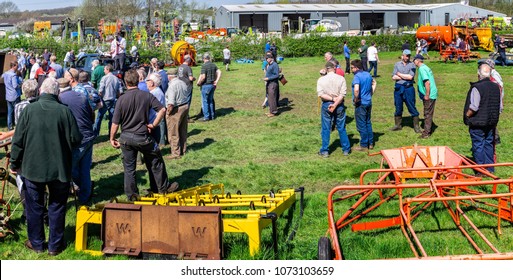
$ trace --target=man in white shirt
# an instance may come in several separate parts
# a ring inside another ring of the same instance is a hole
[[[32,65],[30,69],[29,78],[31,79],[35,79],[36,77],[36,72],[40,67],[39,63],[38,63],[34,57],[30,58],[30,64]]]
[[[114,70],[123,70],[123,67],[125,58],[126,40],[120,35],[122,34],[118,32],[116,36],[111,44],[111,54],[114,60]]]
[[[378,53],[375,42],[372,42],[371,46],[367,49],[367,54],[369,65],[368,73],[369,72],[370,73],[373,68],[374,70],[373,77],[377,77],[377,67],[379,60]]]
[[[225,66],[226,71],[229,71],[229,65],[231,61],[231,51],[229,50],[229,46],[226,46],[226,47],[223,51],[224,62],[223,63]]]

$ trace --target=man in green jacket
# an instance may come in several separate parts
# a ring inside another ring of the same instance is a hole
[[[92,67],[91,82],[94,88],[98,90],[99,85],[102,78],[105,75],[104,70],[104,66],[100,65],[99,60],[93,60],[92,64],[91,65]]]
[[[13,137],[10,163],[11,173],[20,174],[26,189],[27,225],[28,239],[24,244],[27,248],[37,253],[42,253],[45,249],[45,235],[43,214],[44,208],[44,194],[47,186],[49,191],[48,209],[49,225],[48,254],[55,257],[67,247],[64,238],[66,207],[70,187],[72,166],[72,149],[81,143],[82,136],[78,129],[77,123],[70,110],[58,101],[59,86],[55,78],[47,78],[43,83],[40,89],[41,95],[38,101],[27,105],[19,120]]]

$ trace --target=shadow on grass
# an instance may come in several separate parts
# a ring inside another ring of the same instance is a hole
[[[190,145],[188,145],[188,150],[192,150],[197,151],[195,150],[200,150],[210,145],[215,142],[215,140],[211,138],[206,138],[202,141],[204,142],[197,142]]]
[[[92,163],[91,168],[92,170],[95,166],[103,164],[108,163],[119,158],[120,158],[121,155],[119,154],[114,154],[116,155],[112,155],[102,160],[98,161]]]
[[[206,130],[203,129],[193,129],[187,133],[188,137],[192,137],[193,136],[198,135],[202,132]]]
[[[217,119],[218,118],[226,116],[235,112],[235,109],[232,107],[228,107],[230,108],[224,108],[218,109],[215,111],[215,115]]]
[[[174,178],[170,178],[170,182],[174,181],[178,182],[180,186],[179,188],[180,190],[193,187],[196,186],[202,185],[207,183],[209,182],[203,179],[209,172],[209,171],[214,168],[210,166],[209,167],[205,167],[198,169],[194,169],[186,170],[180,175]]]

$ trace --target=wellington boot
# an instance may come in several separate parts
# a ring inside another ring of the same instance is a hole
[[[390,128],[390,131],[398,131],[402,129],[401,123],[402,121],[402,116],[395,116],[395,123],[394,127]]]
[[[415,133],[422,133],[422,130],[421,130],[419,122],[420,122],[419,117],[417,116],[415,117],[413,117],[413,124]]]

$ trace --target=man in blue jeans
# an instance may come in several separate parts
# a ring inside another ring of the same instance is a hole
[[[204,53],[203,58],[204,64],[202,65],[201,72],[197,82],[197,86],[201,86],[203,118],[199,121],[209,121],[215,119],[215,108],[214,93],[218,82],[221,76],[221,72],[214,63],[211,62],[211,58],[209,53]]]
[[[345,114],[344,98],[346,94],[346,82],[344,77],[336,74],[335,66],[332,62],[328,61],[325,66],[327,74],[319,78],[317,82],[317,95],[322,100],[321,115],[321,132],[322,146],[318,153],[319,156],[326,158],[329,156],[330,133],[331,133],[332,122],[335,121],[339,136],[343,154],[346,156],[350,154],[350,144],[345,127],[346,113]]]
[[[15,60],[10,63],[10,69],[1,75],[4,80],[6,92],[7,109],[7,120],[8,130],[13,130],[14,118],[14,109],[15,105],[21,101],[21,84],[18,79],[16,73],[18,66],[18,62]]]
[[[415,90],[413,86],[416,68],[413,62],[410,61],[411,54],[410,50],[405,49],[402,54],[401,60],[395,64],[393,69],[392,78],[395,82],[394,91],[394,97],[395,111],[394,115],[395,119],[395,125],[389,130],[394,131],[402,130],[401,122],[402,124],[403,103],[405,103],[407,108],[413,119],[414,131],[417,133],[422,133],[419,124],[419,113],[415,106]]]
[[[366,151],[369,149],[373,149],[374,143],[371,118],[372,104],[372,95],[375,89],[376,84],[375,81],[367,71],[363,71],[363,63],[359,60],[353,60],[351,63],[351,69],[354,75],[354,78],[352,83],[353,99],[353,104],[355,107],[355,113],[356,127],[360,134],[360,145],[354,148],[355,151]]]
[[[491,67],[486,64],[480,64],[478,70],[479,81],[471,84],[470,90],[468,92],[465,104],[463,117],[465,125],[469,125],[469,132],[472,143],[472,151],[476,164],[491,164],[495,162],[494,157],[494,151],[495,147],[494,134],[495,128],[499,120],[501,98],[499,85],[490,80],[491,74]],[[494,173],[494,167],[488,167],[487,171]]]

